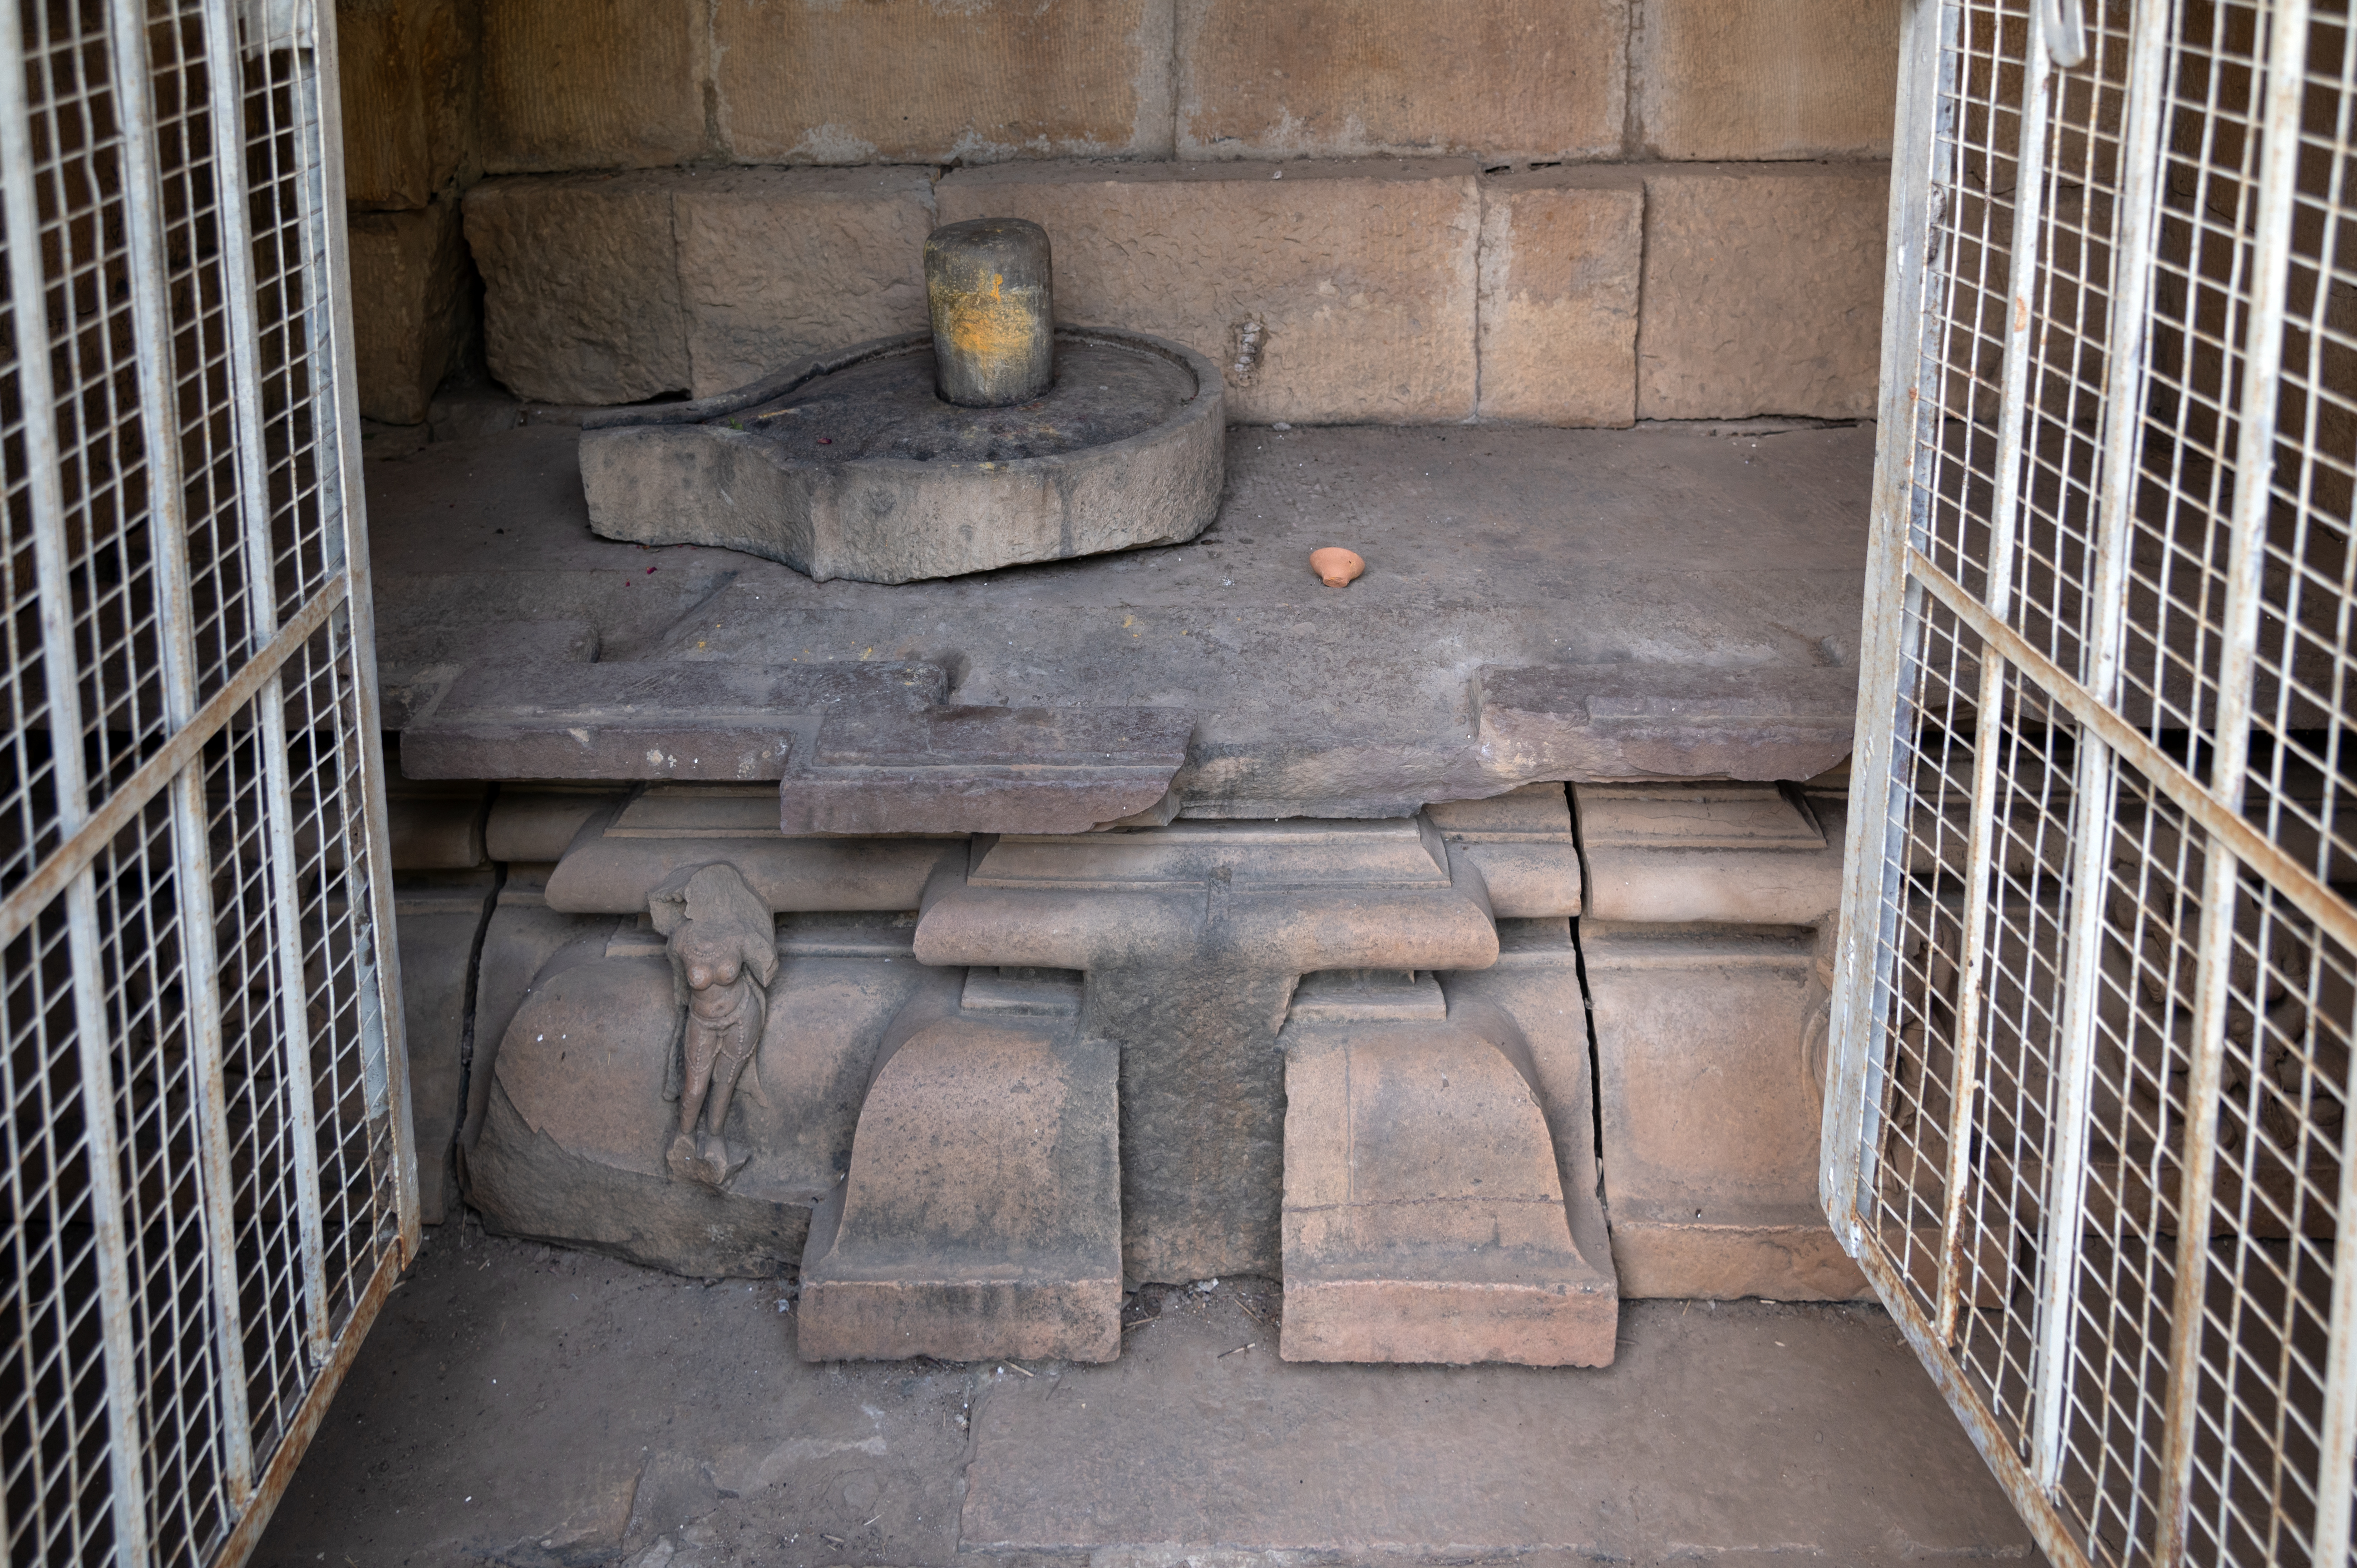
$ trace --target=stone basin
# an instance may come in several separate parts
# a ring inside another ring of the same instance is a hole
[[[1201,354],[1157,338],[1113,330],[1060,328],[1056,381],[1039,400],[1009,408],[963,408],[938,398],[931,335],[879,339],[801,365],[726,395],[683,403],[601,413],[585,422],[579,458],[593,530],[609,539],[649,544],[705,544],[739,550],[783,563],[822,582],[839,577],[894,585],[1194,539],[1217,516],[1223,477],[1224,421],[1222,375]]]

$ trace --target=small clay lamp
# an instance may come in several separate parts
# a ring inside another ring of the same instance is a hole
[[[1054,327],[1050,245],[1041,226],[1020,219],[977,219],[933,230],[924,243],[923,261],[936,360],[936,392],[946,402],[966,407],[997,407],[1025,403],[1047,392],[1054,380]]]
[[[1365,562],[1357,553],[1344,548],[1329,546],[1313,551],[1309,557],[1310,567],[1329,587],[1343,587],[1361,575],[1365,568]]]

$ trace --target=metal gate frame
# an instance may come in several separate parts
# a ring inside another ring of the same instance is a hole
[[[2357,36],[2344,4],[2288,0],[1905,0],[1874,510],[1820,1187],[1829,1218],[2053,1562],[2350,1561],[2357,1435],[2357,1133],[2349,1053],[2357,911],[2348,901],[2352,762],[2341,741],[2357,713],[2345,419],[2357,408],[2349,322],[2333,317],[2332,289],[2355,291]]]
[[[0,1518],[11,1563],[240,1563],[249,1554],[362,1337],[418,1241],[361,490],[332,0],[0,0],[0,439],[7,502],[0,522],[0,1133],[7,1144],[9,1344],[0,1355]]]

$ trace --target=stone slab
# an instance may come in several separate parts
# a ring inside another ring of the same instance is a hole
[[[1634,47],[1635,112],[1643,152],[1659,158],[1749,160],[1889,156],[1897,94],[1900,0],[1643,0]]]
[[[1117,1065],[1113,1049],[1080,1039],[1071,1019],[952,1016],[922,1026],[881,1062],[860,1112],[846,1177],[813,1230],[803,1265],[796,1349],[804,1359],[1018,1357],[1103,1362],[1119,1354],[1122,1255]]]
[[[989,0],[947,6],[923,0],[827,6],[765,0],[725,0],[714,8],[716,111],[735,158],[748,163],[983,163],[1015,157],[1094,156],[1168,157],[1170,150],[1170,9],[1150,0]]]
[[[1186,158],[1338,157],[1464,152],[1493,161],[1595,158],[1620,151],[1626,89],[1627,0],[1460,0],[1440,27],[1430,8],[1413,0],[1320,0],[1275,6],[1246,0],[1181,0],[1178,9],[1178,156]]]
[[[1275,1568],[1307,1563],[1594,1564],[1768,1568],[1797,1561],[1873,1568],[1949,1561],[2040,1564],[2032,1539],[1887,1316],[1869,1306],[1641,1301],[1627,1305],[1611,1369],[1363,1367],[1286,1363],[1269,1347],[1273,1282],[1223,1280],[1212,1292],[1171,1291],[1109,1365],[806,1364],[794,1358],[791,1291],[754,1280],[712,1284],[448,1226],[429,1233],[407,1283],[389,1299],[263,1538],[254,1561],[271,1564],[635,1560],[814,1568],[848,1561],[963,1568],[1090,1562],[1105,1568]],[[562,1551],[539,1545],[599,1485],[630,1494],[622,1539]]]
[[[464,204],[466,239],[484,279],[485,352],[497,381],[523,400],[564,403],[623,403],[688,390],[694,380],[673,223],[674,177],[657,174],[571,174],[548,177],[487,180],[468,191]]]
[[[1766,414],[1864,420],[1876,413],[1889,183],[1887,164],[1813,164],[1787,166],[1657,166],[1648,174],[1642,340],[1640,346],[1637,414],[1641,419],[1738,418]]]
[[[1696,922],[1818,927],[1832,923],[1840,903],[1843,808],[1830,799],[1808,799],[1770,786],[1730,784],[1719,786],[1576,786],[1595,918],[1613,922],[1673,924]]]
[[[763,380],[788,365],[858,342],[926,329],[929,318],[922,276],[921,244],[935,222],[931,172],[920,167],[855,169],[741,169],[707,171],[674,185],[673,219],[681,293],[688,321],[689,392],[695,398],[710,397]],[[798,70],[786,81],[811,80]]]
[[[1476,680],[1485,667],[1581,669],[1600,693],[1654,669],[1727,668],[1785,697],[1785,720],[1809,742],[1744,748],[1742,725],[1712,721],[1717,757],[1656,745],[1657,760],[1753,778],[1810,778],[1845,750],[1851,721],[1873,432],[1834,428],[1731,439],[1674,431],[1354,429],[1233,432],[1222,518],[1193,545],[897,587],[812,581],[775,564],[705,547],[651,552],[595,538],[587,525],[570,429],[541,425],[427,448],[368,470],[382,661],[388,689],[430,693],[515,628],[571,626],[602,664],[677,669],[928,660],[954,673],[954,704],[1052,708],[1159,707],[1191,714],[1197,732],[1173,785],[1181,814],[1243,818],[1406,816],[1426,803],[1491,796],[1542,778],[1628,778],[1639,770],[1606,727],[1539,715],[1592,750],[1502,750],[1476,737]],[[1360,550],[1369,573],[1345,590],[1324,589],[1305,565],[1309,550],[1337,541]]]
[[[946,854],[964,853],[963,840],[902,837],[877,839],[790,837],[780,828],[777,791],[760,786],[656,786],[630,799],[615,814],[579,833],[548,879],[548,899],[558,909],[585,913],[632,914],[645,909],[650,893],[682,869],[723,860],[737,867],[753,892],[778,912],[914,911],[928,880]]]
[[[929,702],[944,689],[943,672],[932,664],[748,665],[644,661],[471,667],[404,730],[404,767],[415,778],[706,781],[781,780],[780,825],[787,833],[1078,832],[1138,814],[1163,800],[1186,757],[1192,717],[1173,710],[958,707]]]
[[[1644,240],[1642,179],[1631,171],[1555,167],[1524,171],[1484,179],[1480,293],[1480,417],[1570,426],[1627,426],[1635,415],[1640,289]]]
[[[1432,159],[1307,162],[1284,165],[1082,163],[1012,164],[952,171],[935,191],[942,222],[1012,216],[1041,223],[1052,237],[1059,317],[1168,337],[1226,368],[1230,417],[1246,422],[1419,423],[1463,421],[1476,411],[1475,305],[1481,201],[1472,162]],[[1246,328],[1258,324],[1254,349],[1244,349]]]
[[[1501,919],[1577,916],[1581,911],[1583,874],[1567,800],[1563,787],[1542,782],[1478,800],[1433,804],[1426,813],[1453,854],[1459,854],[1480,872],[1494,915]]]
[[[391,424],[415,425],[425,422],[434,392],[471,326],[474,303],[467,284],[467,250],[460,235],[457,208],[450,201],[436,201],[412,211],[374,211],[352,213],[348,230],[353,293],[369,306],[354,313],[354,348],[361,415]]]
[[[474,10],[453,0],[347,0],[337,6],[337,64],[343,119],[346,200],[356,209],[415,210],[463,173],[474,157]]]
[[[481,145],[485,169],[494,173],[658,166],[683,162],[710,149],[705,85],[709,74],[707,9],[703,0],[486,0],[481,8]]]

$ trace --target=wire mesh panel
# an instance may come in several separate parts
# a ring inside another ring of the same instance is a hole
[[[1828,1213],[2057,1563],[2351,1563],[2357,1420],[2357,1119],[2348,1115],[2357,990],[2357,34],[2346,0],[1913,0],[1906,7],[1877,501],[1823,1182]]]
[[[418,1232],[395,983],[348,308],[332,285],[344,266],[331,8],[305,0],[0,0],[0,1175],[8,1231],[0,1251],[0,1522],[11,1563],[204,1563],[242,1561]]]

